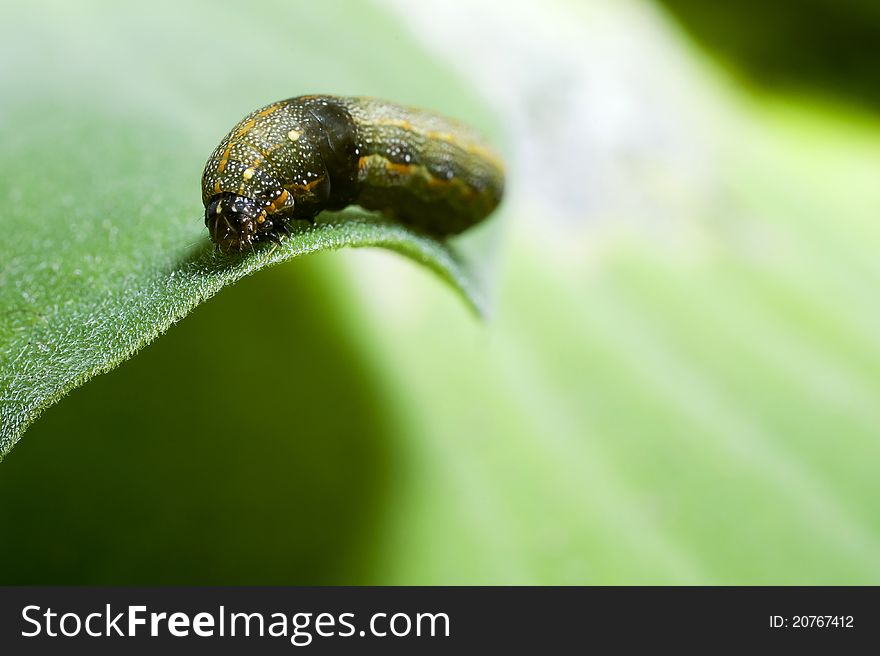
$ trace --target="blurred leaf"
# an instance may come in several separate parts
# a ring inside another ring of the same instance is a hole
[[[746,80],[774,89],[786,91],[820,91],[865,104],[876,111],[880,105],[880,88],[877,84],[877,73],[880,57],[877,41],[880,36],[880,5],[873,0],[779,0],[769,3],[758,0],[745,0],[734,3],[711,3],[700,0],[658,0],[695,38],[734,71]]]

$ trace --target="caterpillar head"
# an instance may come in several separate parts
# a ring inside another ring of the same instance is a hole
[[[266,210],[267,204],[262,201],[229,193],[215,195],[205,208],[205,223],[209,230],[212,240],[222,252],[242,251],[272,234],[273,222]]]

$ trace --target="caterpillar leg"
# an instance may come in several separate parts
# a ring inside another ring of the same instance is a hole
[[[283,233],[284,237],[289,237],[291,233],[290,225],[295,221],[308,221],[311,226],[316,226],[316,217],[313,215],[285,219],[276,224],[275,229],[276,233]]]

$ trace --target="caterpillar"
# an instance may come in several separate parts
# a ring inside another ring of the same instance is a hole
[[[280,242],[294,219],[315,222],[315,215],[324,210],[337,210],[354,204],[440,238],[461,232],[486,218],[500,203],[504,185],[503,163],[477,134],[459,123],[429,112],[371,98],[312,95],[282,100],[251,112],[230,131],[208,159],[201,181],[206,224],[214,243],[220,251],[242,250],[262,241]]]

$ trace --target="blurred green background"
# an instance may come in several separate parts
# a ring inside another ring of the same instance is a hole
[[[163,194],[192,196],[192,222],[199,222],[198,180],[206,155],[239,116],[266,102],[307,92],[376,95],[462,117],[491,136],[510,162],[508,199],[496,219],[457,243],[481,270],[495,309],[482,323],[433,274],[391,253],[353,250],[311,256],[257,274],[223,291],[127,363],[76,390],[42,416],[0,466],[0,584],[880,584],[880,371],[878,281],[880,138],[876,86],[880,18],[870,3],[786,2],[765,5],[674,2],[398,2],[151,3],[149,7],[103,2],[16,5],[0,29],[0,78],[9,90],[0,117],[58,126],[157,128],[135,140],[122,161],[161,160],[174,149]],[[246,359],[227,358],[232,336],[255,329],[281,334],[278,344]]]

